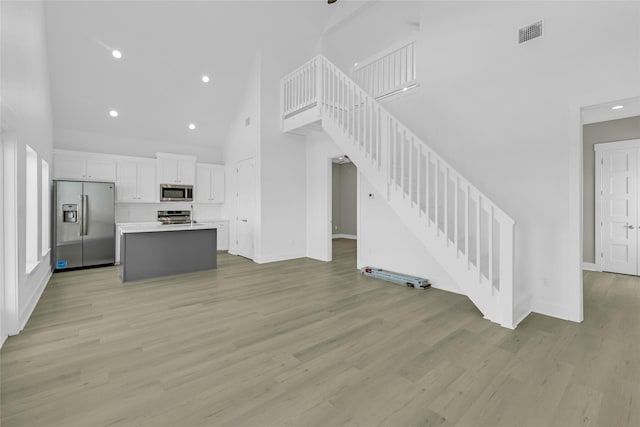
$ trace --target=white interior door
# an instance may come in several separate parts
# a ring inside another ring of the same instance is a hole
[[[638,156],[638,148],[630,147],[602,151],[601,162],[602,173],[601,182],[601,205],[602,267],[603,271],[634,275],[638,274]]]
[[[246,258],[253,259],[254,255],[255,203],[255,170],[253,158],[237,162],[236,174],[237,172],[237,193],[236,230],[237,254]]]

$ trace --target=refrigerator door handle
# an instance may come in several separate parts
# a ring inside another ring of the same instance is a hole
[[[82,205],[81,207],[82,211],[81,232],[81,236],[83,236],[87,234],[87,223],[86,219],[87,211],[86,207],[87,203],[87,196],[85,195],[81,195]]]

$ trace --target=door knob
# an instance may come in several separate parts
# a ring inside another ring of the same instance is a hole
[[[627,228],[630,229],[634,229],[634,226],[632,225],[628,225]]]

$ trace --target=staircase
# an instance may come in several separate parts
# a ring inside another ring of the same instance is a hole
[[[319,121],[324,130],[344,152],[377,190],[487,319],[511,329],[515,328],[513,309],[514,249],[514,221],[355,83],[326,58],[319,55],[283,78],[281,82],[281,127],[284,132],[289,132]]]

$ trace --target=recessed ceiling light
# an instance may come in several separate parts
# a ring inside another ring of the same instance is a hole
[[[622,109],[625,107],[622,105],[615,105],[617,106],[613,106],[612,109],[613,110],[617,110]]]
[[[209,83],[210,79],[210,77],[206,75],[203,75],[202,78],[202,82],[207,83]]]
[[[117,59],[120,59],[122,57],[122,53],[118,50],[113,50],[112,52],[112,56]]]
[[[188,126],[189,129],[191,130],[195,130],[196,126],[194,123],[190,123]]]
[[[116,118],[114,117],[118,117],[118,111],[114,110],[110,110],[109,113],[110,116]]]
[[[355,64],[354,62],[354,67],[357,67],[358,65],[357,61]]]

